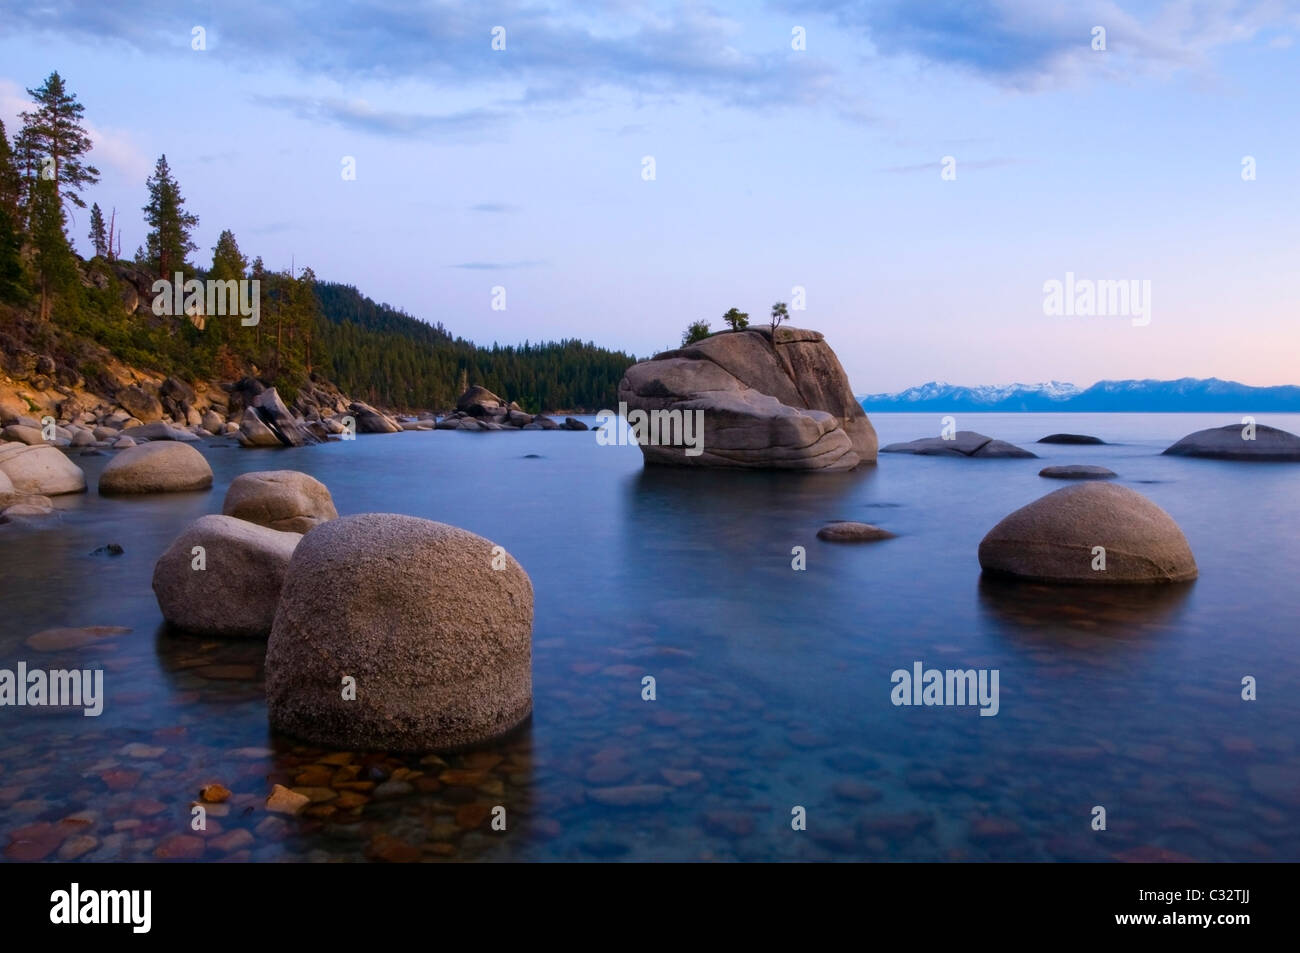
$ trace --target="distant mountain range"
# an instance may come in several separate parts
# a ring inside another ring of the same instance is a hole
[[[1171,381],[1143,380],[1101,381],[1085,389],[1063,382],[966,387],[940,382],[931,382],[896,393],[859,396],[859,401],[867,412],[1228,412],[1245,414],[1265,412],[1300,412],[1300,386],[1255,387],[1215,378],[1205,379],[1185,378]]]

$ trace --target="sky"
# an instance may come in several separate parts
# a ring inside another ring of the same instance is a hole
[[[163,152],[198,223],[196,259],[207,265],[220,230],[230,227],[244,252],[277,269],[304,266],[483,345],[575,337],[644,356],[676,345],[686,325],[738,307],[763,323],[773,301],[804,302],[789,323],[823,331],[859,393],[883,393],[937,379],[964,385],[1215,376],[1257,385],[1300,384],[1300,7],[1298,0],[753,0],[744,3],[484,2],[192,0],[0,2],[0,116],[12,136],[31,89],[56,69],[85,106],[101,180],[85,197],[118,213],[126,256],[144,241],[145,180]],[[1049,287],[1082,282],[1137,282],[1124,313],[1048,313]],[[70,231],[85,255],[88,213],[78,210]]]

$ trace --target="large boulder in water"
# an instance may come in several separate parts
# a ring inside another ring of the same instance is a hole
[[[444,524],[396,514],[369,514],[332,519],[304,537],[291,562],[267,649],[265,682],[272,727],[320,745],[356,750],[418,751],[452,748],[488,740],[519,725],[531,712],[531,639],[534,593],[528,576],[515,560],[481,536]],[[355,678],[355,699],[344,698],[343,677]]]
[[[884,453],[905,453],[918,455],[949,456],[975,458],[1036,458],[1035,454],[1012,444],[971,431],[956,431],[951,438],[937,437],[922,438],[908,442],[890,444],[880,450]]]
[[[85,476],[82,470],[59,450],[49,445],[30,446],[20,443],[0,443],[0,470],[7,476],[15,491],[20,493],[50,496],[82,492],[86,490]]]
[[[1163,454],[1172,455],[1248,461],[1300,461],[1300,437],[1287,431],[1264,425],[1249,426],[1233,424],[1217,428],[1207,429],[1190,434],[1165,450]]]
[[[228,516],[205,515],[187,527],[156,562],[152,584],[162,615],[172,626],[198,634],[227,637],[266,637],[270,632],[289,562],[302,536],[296,533],[281,532]],[[201,562],[196,562],[195,547],[202,547]]]
[[[239,440],[245,446],[302,446],[322,442],[321,438],[290,412],[274,387],[268,387],[254,396],[245,411],[240,423]]]
[[[185,442],[161,441],[141,444],[121,451],[111,460],[100,475],[98,488],[101,495],[115,495],[194,491],[210,489],[214,480],[210,465],[200,452]]]
[[[877,460],[877,437],[869,419],[853,395],[843,368],[820,332],[787,327],[719,333],[679,349],[664,352],[629,368],[619,386],[619,399],[632,411],[703,411],[703,430],[698,447],[640,444],[646,462],[671,465],[810,470],[844,470]],[[687,455],[686,450],[702,449],[702,453]]]
[[[457,400],[456,409],[475,417],[504,414],[507,409],[502,399],[487,389],[477,385],[472,385]]]
[[[232,481],[223,502],[222,514],[281,531],[304,534],[321,523],[338,517],[330,492],[324,484],[307,474],[291,470],[278,470],[241,474]]]
[[[1087,482],[1062,488],[1008,515],[985,536],[979,547],[979,562],[985,572],[1044,582],[1091,584],[1128,584],[1176,582],[1195,579],[1198,569],[1182,530],[1164,510],[1134,490],[1105,482]]]
[[[355,433],[392,433],[401,432],[402,428],[392,419],[367,403],[355,401],[349,405],[350,414],[355,421]]]

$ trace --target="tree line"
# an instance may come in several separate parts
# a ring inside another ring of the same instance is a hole
[[[222,229],[208,263],[195,260],[198,216],[190,210],[164,153],[145,183],[147,199],[141,210],[148,234],[131,259],[122,258],[119,210],[90,205],[88,240],[94,256],[83,263],[68,238],[68,207],[86,208],[85,191],[99,182],[99,170],[88,161],[94,145],[84,126],[84,108],[56,70],[38,88],[27,90],[35,107],[21,113],[22,127],[10,138],[0,121],[0,301],[34,311],[40,323],[99,343],[128,363],[197,381],[255,376],[292,398],[307,381],[329,380],[349,395],[397,409],[448,408],[469,383],[479,384],[531,411],[559,409],[592,410],[615,406],[618,380],[635,357],[571,339],[484,348],[387,305],[374,302],[352,286],[318,281],[311,268],[272,270],[258,256],[248,260],[231,229]],[[122,300],[153,278],[172,280],[178,272],[184,280],[259,281],[260,321],[247,327],[237,317],[205,315],[142,315],[123,309]],[[80,370],[92,386],[101,368],[89,358]]]

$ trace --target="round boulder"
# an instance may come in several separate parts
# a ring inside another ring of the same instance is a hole
[[[520,724],[531,712],[531,638],[534,593],[528,576],[515,560],[485,538],[452,526],[400,514],[364,514],[327,521],[303,538],[291,562],[267,649],[265,672],[271,727],[321,745],[353,750],[423,751],[457,748],[495,738]],[[345,697],[348,676],[355,681],[355,698]]]
[[[1171,517],[1157,505],[1133,490],[1105,482],[1088,482],[1062,488],[1008,515],[985,536],[979,547],[979,562],[985,572],[1044,582],[1091,584],[1138,584],[1188,581],[1197,577],[1197,566],[1184,535]]]
[[[1094,479],[1109,479],[1118,476],[1115,472],[1107,468],[1094,465],[1064,465],[1046,467],[1039,471],[1039,475],[1046,478],[1087,480]]]
[[[164,618],[175,627],[198,634],[226,637],[266,637],[271,629],[284,579],[296,546],[302,538],[300,534],[281,532],[228,516],[205,515],[187,527],[156,562],[151,584]]]
[[[98,487],[100,495],[138,494],[205,490],[212,486],[213,474],[210,466],[201,453],[186,443],[165,441],[145,443],[123,450],[112,459],[101,474]]]
[[[1199,431],[1186,436],[1162,452],[1167,455],[1250,461],[1300,461],[1300,437],[1287,431],[1264,425],[1231,425]]]
[[[277,470],[242,474],[233,480],[226,494],[222,510],[223,514],[277,530],[303,534],[324,522],[335,519],[338,515],[328,489],[319,481],[304,473],[291,470]]]
[[[52,496],[86,491],[85,476],[81,469],[59,450],[49,445],[30,446],[16,443],[0,444],[0,471],[5,472],[15,492]]]
[[[825,541],[838,542],[867,542],[895,538],[895,534],[870,524],[850,521],[836,521],[828,524],[820,529],[817,533],[817,537]]]

